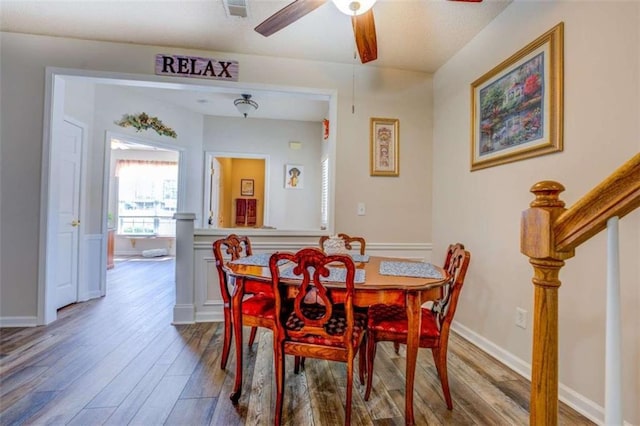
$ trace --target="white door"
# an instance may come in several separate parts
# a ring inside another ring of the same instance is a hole
[[[78,301],[78,274],[80,210],[80,184],[83,136],[83,128],[64,120],[59,140],[56,144],[56,160],[52,167],[57,168],[58,216],[58,221],[56,245],[55,301],[56,309]]]

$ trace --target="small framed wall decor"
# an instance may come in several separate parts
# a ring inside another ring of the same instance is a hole
[[[304,168],[299,165],[286,164],[285,167],[285,189],[303,189],[304,177]]]
[[[254,194],[254,180],[252,179],[241,179],[241,196],[253,196]]]
[[[471,90],[471,171],[481,169],[563,150],[563,22],[557,25],[472,83]]]
[[[370,176],[399,176],[399,120],[387,118],[370,118]]]

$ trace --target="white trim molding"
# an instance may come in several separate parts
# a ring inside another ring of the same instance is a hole
[[[14,317],[0,317],[0,327],[34,327],[38,325],[38,320],[36,316],[16,316]]]
[[[459,335],[508,367],[521,376],[530,381],[531,377],[531,364],[528,363],[465,326],[455,321],[454,321],[451,328]],[[589,399],[560,382],[559,387],[559,400],[566,404],[592,421],[600,425],[604,424],[604,408],[593,401]],[[631,424],[624,422],[626,426]]]
[[[190,324],[194,323],[195,313],[195,308],[193,304],[175,304],[173,311],[173,318],[172,325],[185,324]]]

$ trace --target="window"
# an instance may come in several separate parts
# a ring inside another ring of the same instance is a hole
[[[150,235],[175,236],[175,222],[173,218],[177,205],[177,190],[178,166],[176,162],[161,161],[117,160],[116,165],[116,175],[118,179],[118,220],[117,233],[123,235]]]
[[[324,158],[321,163],[321,229],[327,229],[328,224],[329,220],[328,205],[329,191],[329,158]]]

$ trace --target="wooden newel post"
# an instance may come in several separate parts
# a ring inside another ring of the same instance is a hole
[[[558,277],[565,259],[573,257],[575,251],[559,252],[555,250],[554,224],[558,216],[565,211],[565,203],[559,199],[559,193],[565,190],[561,184],[553,181],[543,181],[535,184],[530,190],[537,197],[523,213],[521,223],[521,252],[529,257],[534,270],[532,281],[534,285],[533,349],[530,406],[530,425],[541,425],[550,426],[557,425],[558,411],[558,289],[561,283]]]

